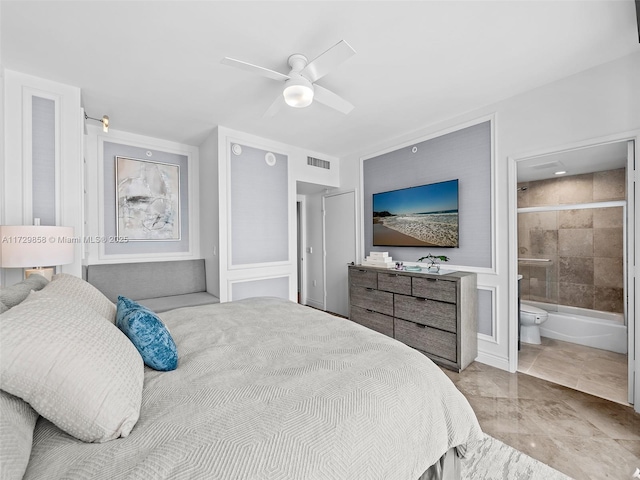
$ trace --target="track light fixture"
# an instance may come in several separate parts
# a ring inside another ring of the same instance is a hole
[[[89,119],[92,120],[97,121],[103,124],[103,132],[108,133],[109,125],[109,118],[106,114],[101,119],[90,117],[85,113],[85,120]]]

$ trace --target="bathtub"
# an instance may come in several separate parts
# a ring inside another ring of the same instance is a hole
[[[593,310],[583,308],[566,306],[526,300],[524,302],[542,309],[548,311],[548,320],[540,326],[541,336],[624,354],[628,352],[627,327],[625,323],[623,314]]]

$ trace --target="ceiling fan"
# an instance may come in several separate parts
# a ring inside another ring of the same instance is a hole
[[[298,108],[308,107],[314,100],[347,115],[354,107],[351,103],[331,91],[314,83],[356,53],[346,41],[342,40],[336,44],[310,62],[303,54],[293,54],[287,59],[291,70],[287,75],[279,72],[225,56],[221,61],[223,64],[253,72],[274,80],[284,82],[284,87],[282,92],[264,114],[266,116],[273,116],[281,106],[283,98],[287,105]]]

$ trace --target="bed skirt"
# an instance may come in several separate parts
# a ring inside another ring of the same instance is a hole
[[[461,460],[455,447],[452,447],[433,465],[426,471],[421,476],[418,480],[461,480]]]

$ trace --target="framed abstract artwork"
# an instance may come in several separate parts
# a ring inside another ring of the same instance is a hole
[[[116,178],[116,192],[117,236],[126,238],[130,241],[165,241],[180,240],[181,236],[180,225],[180,165],[116,156],[115,160]]]

